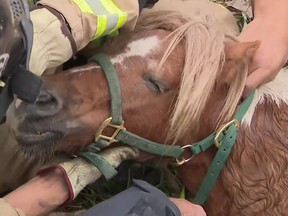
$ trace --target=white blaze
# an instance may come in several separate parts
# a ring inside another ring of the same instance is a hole
[[[157,48],[160,42],[159,38],[156,36],[149,36],[151,37],[143,38],[130,42],[125,50],[127,52],[124,52],[118,55],[111,59],[112,62],[121,64],[125,59],[126,58],[132,57],[135,56],[144,57],[151,53],[151,52]]]
[[[158,46],[160,42],[159,38],[156,36],[150,36],[150,37],[138,39],[129,43],[128,44],[126,48],[123,52],[116,56],[110,59],[113,64],[119,63],[118,64],[124,63],[122,62],[127,58],[135,56],[143,57],[143,58],[149,54],[158,47]],[[90,69],[93,69],[100,68],[100,66],[90,66],[92,67],[87,67],[82,70],[78,69],[80,68],[71,69],[70,73],[75,74],[81,73],[86,71]]]

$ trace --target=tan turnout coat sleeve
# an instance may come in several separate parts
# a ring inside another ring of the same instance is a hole
[[[97,31],[102,33],[103,23],[103,19],[98,20],[99,17],[89,11],[89,6],[91,10],[95,10],[95,9],[101,0],[41,0],[37,3],[40,8],[36,7],[31,13],[31,19],[33,23],[33,29],[34,33],[33,46],[30,60],[29,69],[34,73],[40,76],[46,69],[51,69],[51,72],[68,60],[75,54],[87,46],[92,41],[96,38]],[[116,28],[125,28],[129,30],[133,30],[138,19],[139,13],[139,5],[138,0],[113,0],[113,9],[109,17],[111,23],[115,22],[115,16],[118,17],[119,9],[127,15],[127,20],[125,16],[125,23],[121,24]],[[78,5],[82,5],[83,8],[87,9],[88,4],[88,9],[84,13]],[[98,30],[98,21],[102,23]],[[111,0],[104,0],[108,5]],[[105,34],[99,34],[97,37],[103,36]],[[99,8],[100,14],[102,9]],[[116,4],[117,9],[114,8]]]
[[[76,43],[77,49],[79,50],[83,48],[88,44],[95,34],[97,27],[97,16],[92,14],[86,13],[81,12],[80,8],[71,0],[41,0],[39,3],[50,7],[60,12],[69,24],[74,39]],[[114,0],[113,2],[117,5],[119,9],[128,13],[128,17],[127,21],[123,27],[131,30],[135,27],[139,14],[139,5],[138,0]]]
[[[0,199],[0,215],[3,216],[25,216],[25,215],[21,210],[13,208],[12,206],[7,203],[4,199]]]

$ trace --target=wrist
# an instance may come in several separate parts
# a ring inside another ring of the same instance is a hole
[[[47,214],[55,209],[64,203],[68,198],[68,191],[67,186],[61,172],[54,170],[50,171],[37,176],[30,181],[23,185],[19,188],[7,195],[4,199],[13,207],[22,210],[25,214],[30,216],[43,215]]]
[[[51,175],[58,180],[54,180],[58,183],[60,187],[61,182],[63,186],[62,189],[62,195],[66,195],[62,203],[66,203],[71,201],[75,199],[75,197],[79,194],[81,190],[89,184],[93,182],[101,176],[101,172],[92,164],[80,158],[75,158],[75,159],[63,162],[56,166],[52,166],[42,169],[37,172],[38,176],[45,177],[47,174],[50,179],[50,175]]]
[[[248,28],[251,28],[247,31],[250,32],[250,38],[254,38],[255,40],[259,40],[263,42],[262,40],[272,40],[282,44],[282,49],[287,48],[288,48],[288,28],[285,27],[288,26],[288,15],[286,20],[277,21],[275,20],[276,18],[275,17],[271,18],[267,17],[263,17],[259,16],[261,17],[255,17],[253,21],[249,23]],[[257,31],[257,33],[254,32]]]
[[[65,179],[65,177],[61,171],[62,170],[55,169],[51,169],[50,171],[44,172],[39,175],[39,177],[43,183],[47,188],[50,188],[57,192],[57,199],[55,205],[60,205],[64,203],[68,199],[69,195],[69,188]]]
[[[63,204],[72,200],[75,198],[74,195],[73,188],[71,188],[71,183],[66,171],[63,167],[59,166],[50,166],[52,167],[45,168],[41,170],[39,170],[37,174],[39,177],[44,179],[45,178],[54,183],[57,188],[57,190],[59,194],[59,205]]]
[[[288,21],[288,16],[287,12],[288,2],[287,0],[274,0],[272,4],[271,0],[255,0],[254,3],[254,18],[258,19],[256,18],[267,20],[271,19],[275,21],[276,18],[277,20],[278,21]]]

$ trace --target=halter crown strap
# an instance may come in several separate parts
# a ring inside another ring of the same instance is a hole
[[[120,125],[123,123],[122,114],[122,102],[121,85],[120,85],[118,76],[112,63],[109,58],[102,54],[98,54],[89,59],[89,62],[95,62],[99,64],[104,72],[108,86],[110,94],[111,111],[111,115],[112,119],[111,123],[115,125]]]

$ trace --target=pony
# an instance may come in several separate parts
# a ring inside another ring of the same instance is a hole
[[[142,16],[133,32],[121,32],[119,36],[108,41],[97,52],[109,57],[117,73],[122,90],[123,116],[126,129],[149,140],[173,146],[182,146],[184,162],[177,168],[179,178],[192,194],[196,193],[217,151],[217,147],[213,146],[203,153],[191,157],[191,153],[185,146],[194,144],[216,131],[233,118],[241,101],[241,97],[248,71],[249,62],[260,45],[259,41],[241,43],[232,35],[227,34],[213,16],[200,11],[191,16],[172,10],[154,11]],[[287,101],[288,89],[285,84],[288,78],[286,72],[282,71],[274,81],[257,89],[250,107],[241,122],[235,145],[208,199],[203,206],[208,215],[216,216],[231,215],[285,215],[288,209],[287,198],[288,173],[287,169],[288,157],[287,135],[288,110]],[[64,152],[71,155],[88,146],[94,141],[95,132],[110,115],[110,99],[109,90],[102,67],[93,61],[84,65],[53,74],[43,76],[44,83],[37,103],[33,104],[18,101],[9,111],[8,120],[21,149],[25,154],[37,157],[44,161],[56,152]],[[137,160],[146,160],[157,157],[152,154],[142,152]],[[160,155],[159,160],[167,158]],[[109,145],[112,148],[119,143]]]

